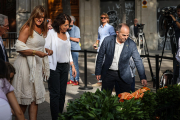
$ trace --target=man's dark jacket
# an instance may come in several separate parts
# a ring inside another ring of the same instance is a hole
[[[3,47],[2,49],[1,44],[0,47],[0,59],[4,60],[5,62],[8,62],[9,61],[8,58],[6,51]],[[4,57],[3,50],[4,49],[5,53],[5,55]],[[6,61],[5,61],[5,57],[6,57]]]
[[[118,66],[119,70],[120,77],[121,77],[123,81],[124,81],[128,84],[131,84],[132,82],[132,78],[130,70],[129,60],[132,55],[132,57],[133,59],[139,74],[140,79],[146,79],[146,77],[144,67],[136,46],[135,42],[129,38],[124,42],[124,46],[121,53]],[[102,82],[106,75],[106,74],[111,65],[113,61],[115,48],[116,38],[116,36],[109,36],[105,38],[100,48],[97,59],[96,64],[96,65],[95,75],[101,75]],[[104,56],[105,57],[105,61],[104,58]],[[104,63],[103,62],[104,59]]]

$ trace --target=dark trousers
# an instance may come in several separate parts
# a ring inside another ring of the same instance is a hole
[[[50,105],[52,120],[57,120],[58,116],[58,114],[63,112],[64,105],[65,101],[66,90],[68,77],[69,68],[69,64],[67,63],[57,63],[57,66],[55,71],[51,70],[50,71],[50,77],[48,81],[48,86],[50,94]]]
[[[130,92],[131,88],[131,85],[124,82],[121,78],[118,71],[116,71],[108,70],[106,76],[102,81],[102,91],[104,88],[107,92],[107,90],[111,91],[111,94],[113,89],[113,88],[116,82],[117,82],[117,83],[119,86],[120,93],[125,92]]]
[[[115,89],[117,97],[118,95],[118,94],[122,93],[120,90],[120,88],[118,82],[115,82]],[[133,92],[135,92],[135,77],[132,78],[133,80],[132,84],[131,82],[131,87],[130,91]]]

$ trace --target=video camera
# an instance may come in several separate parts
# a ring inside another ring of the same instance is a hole
[[[138,33],[143,33],[143,29],[145,24],[137,24],[138,29]]]
[[[170,7],[165,7],[167,8],[163,8],[161,11],[161,14],[166,18],[168,23],[172,23],[172,21],[173,21],[171,16],[170,15],[170,14],[174,16],[175,16],[176,12],[176,8]]]

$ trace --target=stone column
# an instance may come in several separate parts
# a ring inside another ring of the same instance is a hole
[[[142,8],[142,0],[135,0],[135,15],[138,19],[139,23],[145,24],[144,29],[145,30],[143,30],[146,36],[146,38],[148,49],[152,50],[156,50],[158,49],[158,45],[157,28],[157,0],[148,0],[147,8]]]
[[[93,50],[93,44],[96,42],[98,34],[98,29],[100,22],[100,0],[80,0],[79,3],[79,13],[80,23],[81,39],[81,44],[82,44],[81,48],[84,49]]]
[[[31,5],[30,7],[31,1],[29,0],[16,0],[16,24],[17,32],[19,35],[19,31],[22,26],[28,19],[30,15],[31,9]]]

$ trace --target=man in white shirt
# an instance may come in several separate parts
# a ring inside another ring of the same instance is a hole
[[[99,51],[96,63],[96,69],[95,73],[97,80],[102,79],[102,89],[109,90],[112,92],[115,82],[118,82],[120,89],[121,92],[130,92],[132,80],[132,78],[129,64],[129,60],[131,56],[132,57],[137,68],[142,85],[147,86],[147,82],[144,67],[142,61],[139,54],[137,50],[136,43],[135,45],[134,41],[129,38],[129,27],[125,24],[121,24],[117,26],[116,36],[109,36],[105,38],[103,42]],[[106,56],[104,61],[104,56]]]
[[[2,14],[0,14],[0,59],[5,60],[3,61],[8,62],[8,60],[7,53],[3,44],[2,35],[6,33],[9,28],[8,17]]]

